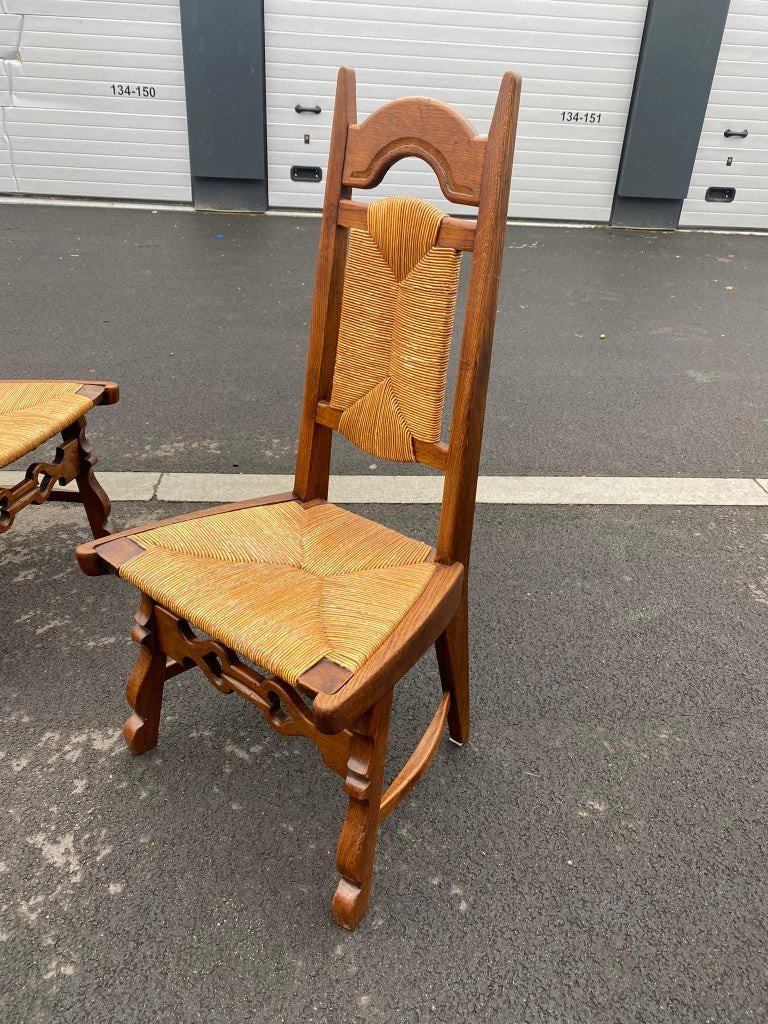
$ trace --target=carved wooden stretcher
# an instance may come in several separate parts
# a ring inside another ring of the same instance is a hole
[[[156,746],[164,682],[196,666],[221,693],[237,692],[257,708],[277,732],[311,738],[327,766],[344,778],[349,807],[338,846],[337,866],[341,876],[331,907],[337,922],[355,928],[368,908],[378,827],[422,775],[438,749],[447,722],[451,739],[464,744],[469,732],[467,580],[481,439],[500,273],[520,84],[518,76],[504,74],[488,138],[478,136],[464,118],[443,103],[420,98],[396,100],[357,124],[354,71],[339,70],[318,261],[298,459],[293,492],[210,509],[128,531],[78,548],[79,564],[87,574],[117,573],[143,594],[132,635],[141,648],[126,690],[132,712],[123,729],[130,750],[140,754]],[[332,436],[334,429],[378,457],[419,462],[443,470],[446,480],[436,549],[327,503]],[[435,645],[444,694],[423,738],[394,781],[384,790],[384,766],[394,686],[431,646]],[[397,197],[365,206],[351,199],[351,190],[375,187],[394,162],[415,155],[431,165],[446,198],[478,209],[477,222],[447,217],[424,201]],[[461,252],[473,254],[449,444],[440,441],[440,424]]]
[[[95,406],[115,404],[120,396],[118,386],[110,382],[31,380],[0,380],[0,469],[29,454],[60,432],[63,437],[52,462],[37,462],[30,465],[21,481],[13,486],[0,486],[0,534],[10,529],[18,512],[30,505],[50,501],[75,501],[83,504],[94,538],[109,536],[110,501],[92,471],[97,461],[86,438],[86,413]],[[63,486],[73,481],[78,491],[59,490],[56,485]]]

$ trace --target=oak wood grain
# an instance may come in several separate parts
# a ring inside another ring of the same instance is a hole
[[[425,773],[432,761],[440,745],[448,716],[451,699],[450,693],[445,691],[433,717],[413,752],[401,770],[382,796],[380,808],[380,820],[386,818],[397,806]]]
[[[300,691],[313,697],[320,692],[330,694],[336,692],[347,683],[354,673],[350,670],[326,658],[323,658],[297,678],[297,687]]]
[[[355,72],[342,66],[338,74],[320,236],[310,332],[305,386],[294,488],[295,493],[300,499],[327,498],[331,456],[332,430],[316,421],[315,413],[318,401],[329,398],[332,384],[341,309],[348,230],[338,225],[338,212],[340,200],[351,197],[351,189],[341,183],[349,128],[356,118]]]
[[[390,689],[359,720],[352,731],[352,738],[344,790],[349,798],[349,805],[337,848],[337,868],[341,876],[332,903],[332,912],[337,923],[349,929],[355,928],[363,917],[369,905],[380,814],[381,796],[393,695]]]
[[[445,198],[457,203],[476,206],[480,202],[486,139],[476,134],[471,124],[457,111],[440,101],[421,97],[409,97],[393,101],[375,111],[360,124],[352,125],[349,130],[343,175],[343,185],[357,188],[372,188],[379,184],[390,167],[399,160],[409,157],[419,157],[431,165]]]
[[[435,247],[452,249],[469,252],[473,251],[476,225],[475,221],[446,216],[441,223],[435,243]],[[367,230],[367,214],[368,204],[362,203],[352,200],[342,200],[339,205],[338,223],[343,227]]]
[[[476,236],[471,269],[449,443],[449,455],[437,547],[437,559],[446,563],[461,561],[468,569],[489,371],[497,305],[520,91],[520,77],[508,71],[503,77],[489,133],[486,160],[483,168]]]

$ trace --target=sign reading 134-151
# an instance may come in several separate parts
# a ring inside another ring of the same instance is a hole
[[[561,111],[561,120],[566,123],[583,124],[600,124],[602,116],[602,112],[585,112],[566,110]]]

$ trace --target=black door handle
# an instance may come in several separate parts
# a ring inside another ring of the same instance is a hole
[[[746,138],[748,135],[748,130],[746,129],[739,131],[734,131],[729,128],[724,131],[724,137],[729,138],[733,137]]]
[[[321,107],[317,105],[311,107],[305,106],[301,104],[296,104],[295,108],[295,112],[300,113],[304,113],[321,114]]]

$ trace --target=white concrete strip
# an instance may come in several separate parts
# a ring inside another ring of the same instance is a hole
[[[329,491],[329,500],[339,503],[414,504],[433,504],[442,501],[443,476],[410,476],[378,477],[366,476],[336,476],[331,479]]]
[[[485,477],[479,479],[477,499],[479,503],[496,504],[728,505],[768,505],[768,489],[764,490],[755,480],[745,478],[546,477]],[[161,501],[242,501],[255,496],[292,490],[293,480],[291,476],[217,474],[171,474],[162,475],[156,496]],[[439,503],[442,496],[443,476],[423,475],[393,476],[332,476],[329,499],[341,503],[410,504]]]
[[[690,506],[768,506],[768,479],[732,478],[614,477],[540,477],[484,476],[479,479],[477,501],[486,504],[645,505]],[[290,491],[293,485],[293,475],[150,473],[105,473],[97,474],[113,501],[135,501],[200,502],[211,503],[243,501],[253,497]],[[347,475],[332,477],[329,498],[337,503],[406,504],[438,504],[442,496],[443,477],[435,475],[380,476],[372,475]],[[16,484],[21,478],[21,472],[0,472],[0,486]]]
[[[97,476],[112,501],[147,501],[152,499],[161,476],[160,472],[109,472],[101,473],[97,472]],[[23,471],[0,471],[0,486],[12,486],[20,482],[24,475]],[[63,488],[70,491],[76,490],[76,485],[72,483]]]
[[[755,479],[746,478],[588,477],[480,477],[477,501],[506,504],[693,505],[765,505],[768,491],[764,492]]]
[[[158,500],[173,502],[185,501],[194,502],[202,501],[214,503],[244,501],[254,497],[292,491],[294,480],[293,475],[204,474],[164,473],[161,477],[156,496]]]
[[[294,476],[229,474],[183,474],[169,473],[162,476],[156,496],[160,501],[205,501],[216,502],[243,501],[255,496],[292,491]],[[431,476],[362,476],[349,475],[332,477],[328,499],[340,503],[440,503],[444,478]]]

